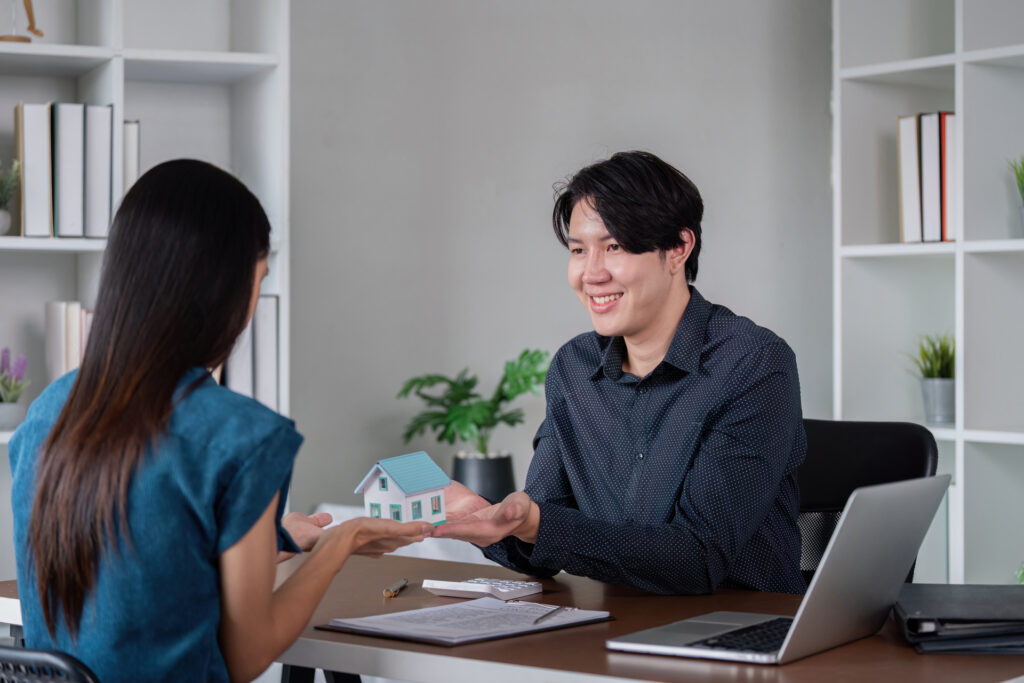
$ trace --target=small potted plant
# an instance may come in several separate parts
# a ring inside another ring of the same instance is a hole
[[[917,355],[911,357],[921,375],[921,379],[926,421],[930,423],[943,424],[952,423],[954,418],[954,365],[955,343],[951,335],[926,335],[919,341]]]
[[[11,354],[10,348],[6,347],[0,352],[0,431],[13,430],[22,421],[24,414],[24,408],[17,402],[30,382],[25,377],[27,365],[27,360],[24,354],[19,354],[12,367],[10,360]]]
[[[497,501],[515,489],[511,459],[507,452],[496,453],[489,451],[491,431],[499,424],[514,426],[524,421],[523,411],[519,408],[508,410],[505,405],[526,392],[538,394],[543,384],[549,363],[547,351],[526,349],[516,359],[505,363],[504,372],[489,399],[476,392],[478,378],[464,369],[453,378],[438,374],[427,374],[408,379],[396,397],[404,398],[414,394],[426,403],[427,408],[412,418],[404,433],[405,442],[431,428],[439,442],[454,444],[458,441],[472,444],[476,452],[461,452],[456,455],[452,476],[488,500]],[[438,387],[432,394],[426,391]]]
[[[17,190],[19,178],[19,166],[17,160],[13,160],[8,171],[4,172],[1,164],[0,167],[0,236],[7,234],[11,226],[11,215],[8,208]]]
[[[1024,156],[1017,160],[1012,160],[1009,162],[1014,174],[1019,200],[1018,204],[1021,214],[1022,227],[1024,227]]]

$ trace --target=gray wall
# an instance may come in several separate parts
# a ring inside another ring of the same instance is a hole
[[[831,415],[830,16],[822,0],[731,0],[727,2],[631,0],[432,0],[428,2],[303,0],[292,5],[292,412],[306,438],[294,476],[293,507],[303,511],[321,501],[357,502],[351,491],[374,460],[424,447],[446,468],[453,449],[427,438],[404,445],[401,428],[421,405],[394,397],[405,378],[428,371],[453,373],[466,366],[480,375],[484,392],[490,392],[504,362],[526,347],[554,349],[589,326],[587,317],[565,281],[567,257],[550,230],[552,182],[617,150],[641,148],[655,152],[687,173],[699,186],[706,202],[705,239],[697,285],[706,296],[771,328],[790,341],[799,359],[805,415]],[[528,397],[526,425],[496,432],[491,446],[514,451],[521,486],[531,454],[530,440],[543,415],[543,399]]]

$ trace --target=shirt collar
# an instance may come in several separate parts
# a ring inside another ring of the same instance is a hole
[[[698,368],[712,306],[699,292],[696,288],[690,286],[690,299],[668,350],[662,362],[687,373],[695,372]],[[590,379],[597,379],[602,374],[616,382],[622,377],[622,360],[626,351],[623,337],[612,337],[606,345],[600,362]]]

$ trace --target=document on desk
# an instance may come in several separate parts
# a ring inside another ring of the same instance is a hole
[[[517,601],[503,601],[489,596],[447,605],[353,619],[333,619],[329,624],[315,627],[320,629],[355,633],[451,646],[608,620],[612,618],[607,611],[586,610],[567,608],[538,623],[534,622],[541,616],[556,609],[554,605]]]

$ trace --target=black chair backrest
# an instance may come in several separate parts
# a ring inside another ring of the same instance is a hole
[[[797,472],[801,506],[798,519],[801,535],[801,570],[808,583],[816,570],[849,496],[859,487],[935,475],[939,453],[931,431],[918,424],[903,422],[877,422],[833,421],[805,419],[804,424],[808,443],[806,459]]]
[[[0,646],[0,683],[40,683],[52,681],[59,681],[63,683],[99,683],[98,679],[87,666],[72,656],[58,651],[38,650]]]

